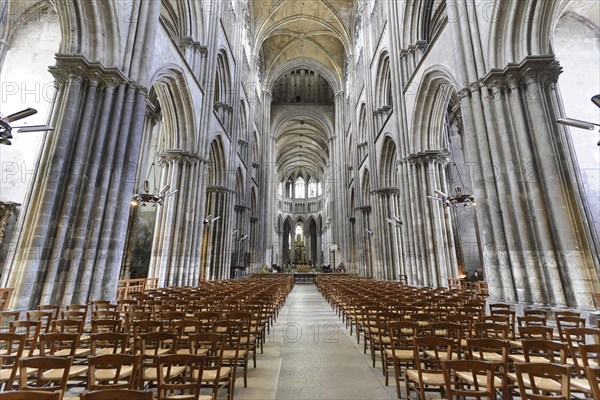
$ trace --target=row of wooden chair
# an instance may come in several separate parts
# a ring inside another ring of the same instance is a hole
[[[80,381],[91,394],[99,389],[124,388],[133,393],[134,389],[149,388],[158,381],[162,370],[157,367],[158,360],[168,356],[176,358],[201,356],[203,360],[203,379],[193,378],[210,388],[210,398],[215,398],[219,389],[227,388],[228,398],[233,399],[237,370],[243,370],[244,386],[247,386],[247,370],[251,356],[256,368],[256,349],[259,344],[262,353],[265,324],[268,331],[292,286],[294,281],[271,279],[264,284],[251,280],[231,284],[225,281],[210,285],[214,290],[207,290],[216,304],[228,303],[227,307],[212,307],[213,312],[199,306],[199,288],[166,288],[147,293],[138,293],[137,297],[117,306],[104,301],[92,303],[88,309],[77,307],[42,307],[27,314],[28,320],[19,320],[17,313],[8,323],[8,332],[0,333],[0,382],[5,382],[1,397],[13,389],[13,382],[20,390],[31,390],[32,396],[36,388],[47,387],[53,382],[59,384],[66,375],[61,394],[66,388],[66,382]],[[53,367],[46,371],[34,371],[33,362],[57,362],[69,360],[69,367]],[[153,312],[140,309],[149,298],[160,304],[152,304]],[[219,287],[223,289],[217,301],[217,291]],[[92,309],[91,320],[86,312]],[[182,368],[168,368],[172,372]],[[178,303],[176,308],[169,302]]]
[[[600,330],[585,327],[585,320],[573,312],[556,313],[559,335],[553,335],[554,328],[546,325],[547,315],[537,310],[517,318],[509,305],[493,304],[489,306],[490,314],[485,314],[486,306],[479,297],[469,297],[455,291],[442,289],[395,287],[388,282],[375,281],[353,278],[328,277],[319,281],[319,289],[349,328],[352,336],[354,327],[358,342],[362,337],[365,353],[369,347],[374,368],[377,357],[381,358],[382,368],[388,385],[388,375],[394,370],[398,397],[401,398],[401,381],[404,379],[407,393],[417,393],[421,399],[425,399],[425,391],[433,387],[447,392],[441,366],[442,361],[488,361],[503,366],[495,374],[495,387],[499,388],[503,398],[509,398],[522,387],[518,385],[517,365],[528,365],[540,362],[562,366],[568,370],[569,389],[591,396],[598,385],[596,378],[590,376],[600,364],[598,348],[586,348],[586,337],[593,337],[595,343],[600,343]],[[424,376],[418,371],[424,365],[435,365],[436,373]],[[475,346],[491,346],[476,356]],[[534,389],[528,384],[524,386],[528,393]],[[588,351],[587,355],[593,355],[585,359],[582,355],[582,351]],[[428,340],[431,347],[421,350]],[[399,307],[398,298],[404,304]],[[515,321],[519,323],[517,333]]]

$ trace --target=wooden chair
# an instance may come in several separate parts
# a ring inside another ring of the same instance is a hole
[[[234,365],[234,373],[240,366],[243,370],[244,387],[247,387],[247,373],[251,349],[250,350],[251,336],[250,332],[251,328],[252,313],[247,312],[238,311],[230,313],[227,317],[227,321],[222,324],[219,320],[216,325],[216,329],[215,333],[227,334],[228,338],[223,359],[224,365]],[[219,331],[219,326],[226,327],[226,333]]]
[[[499,339],[508,340],[510,335],[509,327],[507,324],[494,322],[479,322],[474,324],[475,337],[484,338],[494,338]]]
[[[53,392],[60,391],[61,397],[66,389],[73,357],[39,356],[33,357],[23,358],[19,360],[19,390],[35,390]],[[32,379],[28,380],[31,375]]]
[[[111,354],[130,353],[132,349],[128,347],[129,343],[129,335],[125,333],[104,332],[102,333],[95,333],[91,334],[90,339],[91,344],[90,349],[90,353],[92,356],[106,354]]]
[[[10,322],[10,333],[21,333],[25,335],[25,341],[24,356],[30,357],[33,356],[37,349],[38,342],[41,329],[42,325],[41,321],[20,320]]]
[[[45,333],[50,331],[51,324],[54,318],[54,311],[38,311],[32,310],[26,312],[27,320],[37,321],[41,321],[41,333]]]
[[[585,376],[584,366],[582,363],[582,358],[579,346],[587,344],[589,342],[588,337],[593,338],[590,344],[600,344],[600,329],[596,328],[591,328],[582,327],[578,328],[566,328],[563,333],[566,338],[566,341],[568,348],[570,358],[567,359],[567,364],[572,365],[578,378],[584,378]]]
[[[572,328],[578,328],[585,327],[585,319],[578,316],[568,315],[556,316],[556,321],[559,337],[562,342],[566,342],[567,341],[565,333],[565,329]]]
[[[2,385],[2,390],[5,391],[12,390],[14,380],[18,370],[18,361],[22,356],[25,345],[25,340],[26,338],[24,334],[4,333],[0,333],[0,348],[2,352],[0,355],[0,385]]]
[[[38,305],[37,309],[40,311],[51,312],[52,314],[52,319],[58,319],[61,310],[61,306],[59,305]]]
[[[176,320],[171,322],[170,326],[170,330],[177,335],[177,346],[176,352],[180,354],[190,354],[190,340],[189,338],[191,334],[200,333],[200,329],[201,323],[197,321],[193,320],[187,320]]]
[[[0,332],[8,332],[10,328],[10,323],[19,319],[20,315],[20,311],[0,311]]]
[[[1,392],[0,396],[2,400],[60,400],[63,394],[59,391],[55,392],[50,392],[35,390],[20,390],[18,391]]]
[[[67,357],[71,359],[71,364],[68,373],[68,379],[72,379],[83,376],[87,373],[87,365],[74,365],[73,361],[76,357],[80,357],[89,353],[89,348],[85,354],[78,352],[79,337],[75,334],[51,333],[40,334],[40,356],[50,356]],[[62,369],[53,369],[46,372],[42,380],[57,381],[63,373]]]
[[[91,320],[91,333],[99,333],[114,332],[112,333],[120,332],[122,328],[122,320],[118,319],[98,319],[94,320]]]
[[[81,400],[154,400],[154,393],[151,391],[136,390],[120,389],[109,389],[107,390],[103,390],[88,392],[83,392],[80,397]]]
[[[388,324],[388,335],[390,339],[390,347],[385,350],[385,385],[388,386],[389,382],[389,369],[393,368],[398,398],[401,398],[401,386],[400,382],[403,378],[402,366],[405,370],[410,367],[414,367],[414,355],[413,340],[417,335],[417,325],[409,321],[393,321]]]
[[[522,400],[549,400],[553,399],[560,400],[571,400],[571,395],[570,382],[571,366],[549,363],[518,363],[514,365],[520,394]],[[549,393],[555,393],[554,395]]]
[[[491,362],[475,360],[445,360],[441,362],[445,383],[445,394],[447,400],[470,398],[496,400],[496,396],[495,385],[496,381],[494,364]]]
[[[140,362],[140,355],[120,354],[107,354],[89,357],[88,362],[88,378],[87,389],[91,391],[111,389],[134,389],[136,383],[137,373]]]
[[[547,326],[547,318],[540,315],[528,315],[521,317],[517,317],[518,326],[530,326],[534,325],[543,326]]]
[[[213,395],[201,395],[203,370],[206,356],[189,354],[172,354],[158,357],[157,364],[157,372],[158,376],[157,389],[159,400],[179,399],[200,400],[213,400]]]
[[[510,345],[508,341],[499,339],[487,338],[474,338],[468,340],[468,355],[467,359],[491,362],[496,365],[495,372],[496,379],[494,383],[495,388],[501,390],[503,399],[510,399],[511,397],[507,375],[510,350]]]
[[[522,349],[522,344],[524,340],[536,339],[547,340],[553,340],[553,328],[545,326],[537,325],[533,325],[529,326],[518,326],[519,335],[519,339],[510,341],[511,346],[516,349]]]
[[[226,339],[221,335],[213,333],[200,333],[191,335],[190,339],[192,344],[193,354],[205,354],[205,361],[203,373],[201,380],[203,387],[211,388],[213,397],[217,399],[218,391],[223,388],[227,388],[228,398],[232,400],[233,394],[233,369],[229,366],[223,365],[223,357]]]
[[[513,340],[515,339],[516,334],[515,330],[516,324],[516,315],[515,311],[507,309],[496,309],[490,314],[497,316],[503,316],[508,318],[507,322],[509,326],[510,335]]]
[[[141,388],[147,382],[156,382],[157,378],[156,364],[158,356],[175,353],[174,352],[177,346],[176,341],[177,338],[175,334],[168,332],[151,332],[140,335],[140,345],[139,349],[141,357],[141,366],[140,370],[141,374],[140,384]]]
[[[531,339],[522,341],[523,354],[512,354],[508,356],[516,363],[555,363],[566,364],[568,349],[567,344],[543,339]]]
[[[454,343],[453,339],[437,337],[416,337],[413,339],[414,357],[414,363],[416,368],[405,370],[406,382],[406,394],[409,398],[411,391],[417,392],[420,400],[426,400],[425,391],[435,391],[444,392],[445,383],[441,363],[443,354],[444,360],[451,360]]]
[[[572,389],[590,395],[594,396],[594,382],[597,386],[598,382],[593,376],[588,375],[588,368],[596,368],[600,366],[600,343],[594,343],[588,344],[580,343],[577,350],[578,358],[574,358],[575,363],[574,368],[578,368],[584,370],[584,376],[579,375],[571,378],[571,385]]]

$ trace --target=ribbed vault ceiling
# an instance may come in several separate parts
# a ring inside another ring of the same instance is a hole
[[[281,125],[276,141],[276,149],[279,178],[284,179],[290,175],[301,171],[322,180],[328,158],[328,148],[327,137],[324,126],[315,118],[307,116],[297,116],[289,119]]]
[[[251,6],[256,34],[255,41],[256,48],[260,50],[263,61],[263,73],[267,76],[280,65],[289,63],[299,59],[306,58],[313,59],[325,66],[340,80],[343,76],[343,70],[346,50],[349,46],[349,34],[352,21],[353,0],[285,0],[278,2],[265,2],[258,0],[253,0]]]
[[[345,60],[349,49],[355,0],[285,0],[266,3],[260,0],[251,0],[252,19],[254,24],[255,40],[254,46],[262,62],[262,75],[266,81],[275,82],[284,70],[300,66],[307,61],[329,71],[328,76],[338,82],[329,82],[332,87],[340,87],[339,83],[343,81]],[[303,114],[302,105],[298,105],[298,113],[276,127],[274,132],[276,139],[276,160],[279,179],[285,179],[291,174],[300,172],[322,180],[329,157],[327,130],[317,117]]]

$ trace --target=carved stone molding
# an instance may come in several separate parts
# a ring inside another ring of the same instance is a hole
[[[233,190],[228,188],[224,186],[216,185],[208,185],[207,188],[207,192],[212,193],[216,192],[217,193],[222,193],[224,194],[231,193],[235,192]]]
[[[430,162],[436,162],[444,165],[449,162],[451,155],[450,151],[447,149],[442,149],[438,150],[427,150],[423,152],[415,153],[411,154],[406,157],[406,161],[412,164],[422,164]]]
[[[186,152],[178,149],[171,149],[157,153],[158,160],[160,165],[170,164],[175,162],[184,163],[188,165],[194,165],[198,164],[201,160],[201,158],[198,154]]]
[[[106,68],[97,62],[90,62],[82,55],[78,55],[56,54],[56,65],[49,67],[49,71],[55,78],[59,85],[64,85],[70,79],[79,79],[87,81],[95,85],[101,85],[107,87],[115,87],[121,84],[135,85],[117,68]]]
[[[529,56],[519,63],[511,63],[502,69],[493,69],[483,78],[482,83],[489,87],[506,88],[514,89],[528,83],[538,82],[544,84],[549,82],[553,83],[557,81],[559,76],[562,72],[562,68],[556,58],[550,54],[546,56]]]

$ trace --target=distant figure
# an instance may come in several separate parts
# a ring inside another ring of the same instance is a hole
[[[344,264],[343,262],[339,264],[338,269],[338,273],[345,273],[346,271],[346,269]]]

